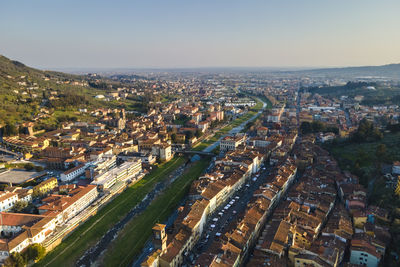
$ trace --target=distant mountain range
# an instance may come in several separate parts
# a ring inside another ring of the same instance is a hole
[[[183,72],[240,72],[275,73],[297,75],[304,75],[347,78],[383,78],[400,80],[400,64],[390,64],[379,66],[340,67],[334,68],[308,68],[272,67],[227,67],[193,68],[109,68],[90,68],[80,69],[78,68],[58,69],[66,72],[56,71],[44,71],[28,67],[18,61],[14,61],[0,55],[0,78],[6,74],[12,73],[14,74],[18,73],[23,75],[23,73],[30,74],[34,76],[38,75],[57,76],[60,78],[71,79],[79,77],[67,73],[81,73],[96,72],[106,74],[106,76],[137,73],[154,72],[172,72],[176,73]]]
[[[369,66],[351,67],[329,68],[312,69],[306,70],[290,71],[286,73],[299,74],[303,74],[315,76],[339,77],[348,78],[364,78],[391,79],[400,80],[400,64],[387,64],[389,65],[375,66]]]

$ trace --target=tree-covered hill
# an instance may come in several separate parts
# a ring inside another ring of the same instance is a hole
[[[349,82],[345,85],[339,86],[330,86],[314,87],[302,88],[302,91],[306,91],[311,93],[318,94],[328,97],[336,98],[340,98],[342,96],[347,96],[351,98],[358,96],[362,96],[364,97],[361,104],[366,105],[383,105],[400,104],[400,86],[390,86],[383,83],[377,82]]]
[[[79,108],[86,108],[107,106],[108,104],[95,99],[95,94],[104,94],[119,86],[118,82],[113,81],[98,76],[95,78],[83,75],[76,75],[59,72],[49,71],[44,71],[29,67],[20,62],[11,60],[4,56],[0,55],[0,128],[5,125],[16,124],[28,121],[33,121],[40,128],[47,126],[56,127],[61,121],[58,115],[65,119],[74,115]],[[103,86],[96,86],[99,84]]]

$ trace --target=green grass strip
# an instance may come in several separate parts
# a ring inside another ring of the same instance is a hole
[[[168,218],[188,192],[189,189],[192,182],[199,177],[202,173],[209,165],[210,159],[204,159],[196,162],[183,174],[177,179],[158,197],[152,202],[146,210],[132,220],[125,226],[123,230],[107,251],[104,260],[102,261],[102,265],[107,266],[128,266],[133,260],[142,250],[146,242],[151,237],[153,225],[158,222],[163,222]]]
[[[184,157],[177,157],[166,163],[160,164],[158,168],[147,175],[141,180],[132,186],[128,188],[105,206],[100,211],[85,222],[80,226],[59,245],[45,256],[46,257],[35,265],[39,266],[74,266],[77,260],[85,251],[96,243],[113,225],[119,221],[151,191],[156,184],[164,179],[186,161]]]

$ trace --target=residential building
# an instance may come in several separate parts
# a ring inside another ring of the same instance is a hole
[[[87,167],[87,164],[81,164],[62,173],[60,176],[61,181],[65,182],[70,181],[84,174]]]
[[[0,212],[6,211],[10,210],[19,199],[18,198],[18,194],[11,192],[0,192]]]
[[[220,151],[225,152],[231,150],[236,150],[237,147],[245,142],[245,136],[237,135],[235,136],[227,136],[223,138],[220,142]]]
[[[61,214],[63,222],[66,222],[86,208],[89,205],[98,197],[98,191],[96,185],[88,185],[86,186],[80,186],[68,192],[67,195],[51,195],[43,199],[42,201],[44,204],[38,208],[40,214],[46,215],[47,214],[52,214],[52,212],[57,212]]]
[[[56,178],[54,177],[40,183],[39,185],[34,186],[33,190],[33,194],[36,195],[43,195],[54,189],[54,188],[58,186],[58,183]]]
[[[382,255],[377,252],[375,247],[364,240],[360,240],[354,239],[351,241],[350,254],[351,252],[350,258],[350,262],[353,264],[358,264],[362,266],[373,267],[377,267],[379,263],[382,256]]]

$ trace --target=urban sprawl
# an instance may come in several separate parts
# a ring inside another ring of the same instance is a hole
[[[106,103],[150,94],[162,98],[149,104],[144,112],[120,108],[80,108],[75,112],[91,118],[91,120],[64,121],[58,129],[36,131],[35,126],[41,119],[51,117],[51,112],[44,107],[31,120],[20,124],[18,135],[2,136],[0,180],[2,187],[0,194],[0,259],[3,263],[18,253],[22,254],[35,244],[39,244],[49,253],[56,248],[72,233],[126,190],[176,159],[183,159],[178,170],[165,176],[169,180],[155,191],[150,202],[199,162],[207,162],[206,168],[192,181],[183,199],[166,221],[151,222],[147,245],[143,242],[140,254],[128,259],[128,263],[143,267],[192,266],[377,266],[382,263],[391,240],[389,228],[391,212],[383,207],[368,203],[368,188],[360,184],[358,176],[340,168],[338,163],[324,146],[338,139],[350,138],[358,131],[361,124],[371,123],[379,130],[384,117],[386,123],[398,124],[400,110],[397,105],[362,105],[363,95],[326,96],[307,89],[320,86],[343,84],[347,82],[337,79],[271,76],[266,78],[262,74],[252,73],[199,74],[157,73],[149,79],[134,78],[141,86],[116,88],[111,92],[92,96],[97,100]],[[387,187],[400,195],[400,162],[394,161],[386,171]],[[31,94],[32,86],[20,82],[21,90],[17,94]],[[83,258],[78,266],[89,266],[94,261]],[[57,99],[59,92],[51,90],[46,98]],[[89,252],[86,256],[95,261],[101,257]],[[83,80],[69,82],[87,86]],[[377,90],[372,86],[365,86],[365,90]]]

